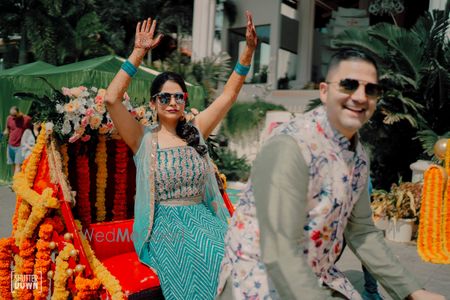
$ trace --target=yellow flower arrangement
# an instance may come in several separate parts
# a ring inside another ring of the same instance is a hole
[[[51,298],[53,300],[64,300],[68,299],[70,292],[67,290],[66,285],[67,281],[70,276],[67,272],[69,265],[67,261],[70,257],[70,253],[74,248],[73,244],[67,242],[65,246],[56,258],[56,264],[54,278],[54,289],[53,294]]]
[[[106,200],[105,195],[107,183],[107,160],[106,135],[99,135],[99,140],[97,146],[96,152],[96,156],[95,160],[97,164],[97,176],[96,181],[97,185],[96,188],[96,201],[95,205],[97,210],[97,221],[101,222],[105,220],[106,216],[106,209],[105,202]]]

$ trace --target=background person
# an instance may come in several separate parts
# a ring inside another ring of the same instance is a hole
[[[35,121],[34,123],[33,121],[33,127],[30,129],[26,129],[23,134],[21,140],[21,151],[22,161],[23,161],[28,158],[28,157],[31,153],[34,146],[36,142],[36,139],[39,134],[41,126],[41,124],[39,121]]]
[[[12,167],[13,174],[19,172],[22,161],[21,151],[20,147],[21,141],[22,136],[25,130],[30,127],[30,117],[25,115],[20,112],[18,106],[14,106],[10,108],[10,113],[8,117],[7,117],[4,135],[8,136],[7,155],[7,164],[11,165]]]

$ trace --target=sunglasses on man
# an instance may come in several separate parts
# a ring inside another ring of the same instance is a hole
[[[184,92],[171,93],[165,92],[161,92],[157,94],[156,94],[151,98],[153,98],[157,99],[160,104],[163,105],[169,105],[169,104],[173,95],[175,101],[178,105],[182,105],[186,103],[188,98],[188,93]]]
[[[370,99],[374,100],[378,99],[381,95],[383,90],[381,86],[377,84],[373,83],[365,82],[367,81],[346,78],[341,80],[337,82],[326,82],[329,84],[338,84],[339,86],[339,91],[346,94],[350,95],[356,92],[356,91],[359,87],[359,85],[363,85],[364,87],[366,96]]]

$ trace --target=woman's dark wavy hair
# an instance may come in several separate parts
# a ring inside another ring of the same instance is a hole
[[[207,147],[200,144],[200,132],[192,123],[188,123],[184,118],[177,123],[176,131],[177,135],[187,142],[187,146],[188,145],[192,147],[202,156],[206,155],[207,151]],[[176,73],[172,72],[162,72],[153,80],[150,91],[151,101],[157,101],[153,96],[157,94],[161,91],[163,85],[168,81],[172,81],[178,84],[182,88],[183,92],[187,92],[187,88],[182,76]],[[188,99],[186,102],[186,106],[190,105],[189,104]]]

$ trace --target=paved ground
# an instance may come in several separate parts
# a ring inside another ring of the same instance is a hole
[[[388,241],[388,244],[406,268],[423,283],[426,289],[440,293],[446,296],[450,300],[450,265],[437,265],[423,262],[419,257],[414,243],[397,243]],[[0,238],[9,236],[11,232],[11,218],[13,214],[15,206],[15,198],[8,186],[0,186]],[[339,264],[340,269],[346,272],[350,279],[360,291],[362,289],[363,281],[360,263],[350,250],[345,250]],[[391,298],[384,293],[386,300]]]

